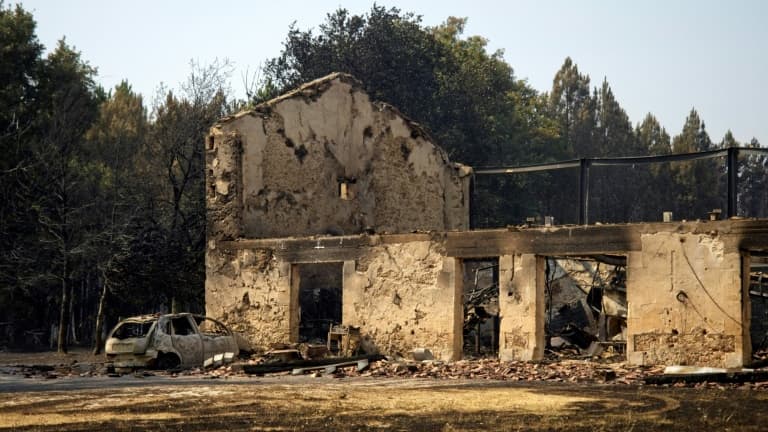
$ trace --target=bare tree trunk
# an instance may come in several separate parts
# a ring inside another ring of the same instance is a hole
[[[104,320],[104,312],[107,294],[108,292],[108,281],[104,280],[102,284],[102,289],[99,301],[98,309],[96,317],[93,354],[96,355],[100,354],[102,350],[103,341],[102,340],[102,328]]]
[[[68,326],[68,310],[69,302],[68,289],[66,277],[64,277],[61,284],[62,288],[60,310],[60,316],[58,332],[57,351],[61,353],[67,353],[67,341],[66,343]]]
[[[70,341],[74,344],[78,344],[77,333],[76,334],[77,315],[75,312],[75,293],[74,289],[70,287],[69,304],[69,323]]]

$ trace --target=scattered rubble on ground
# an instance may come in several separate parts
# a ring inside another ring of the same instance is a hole
[[[596,359],[571,359],[567,360],[534,362],[512,361],[503,362],[496,359],[463,360],[455,362],[445,362],[433,360],[422,361],[383,359],[372,363],[361,372],[352,362],[346,367],[336,367],[332,373],[324,374],[322,369],[314,370],[311,376],[316,377],[325,375],[337,378],[354,377],[401,378],[463,380],[467,379],[530,382],[632,385],[646,385],[655,383],[650,377],[663,376],[665,366],[643,367],[630,365],[625,362],[607,362]],[[670,379],[657,382],[662,387],[729,388],[736,388],[768,390],[768,381],[763,372],[756,373],[755,380],[743,379],[733,383],[711,382],[699,380],[686,381]],[[219,372],[210,371],[217,376],[243,374],[242,365],[232,365]],[[743,378],[750,372],[737,372]],[[288,375],[292,372],[284,371],[277,374]]]
[[[362,367],[357,357],[326,357],[313,360],[300,357],[287,361],[281,360],[286,350],[276,350],[278,355],[274,353],[255,355],[235,363],[215,368],[196,368],[180,371],[148,371],[138,370],[130,374],[138,378],[156,376],[179,377],[185,376],[212,379],[252,376],[303,375],[339,378],[359,377],[415,379],[464,380],[491,380],[513,382],[534,382],[625,385],[656,385],[664,387],[677,387],[768,390],[768,369],[759,369],[727,372],[709,379],[702,377],[690,377],[694,374],[664,375],[665,366],[635,366],[608,356],[601,357],[561,359],[553,352],[548,360],[536,362],[509,361],[487,358],[445,362],[438,360],[416,360],[378,356],[366,356],[367,364]],[[89,363],[70,363],[25,365],[19,364],[0,366],[0,375],[20,375],[27,378],[48,379],[100,376],[121,376],[117,374],[110,374],[106,364],[97,362]],[[252,366],[276,366],[280,371],[248,373],[257,369]],[[299,347],[296,351],[308,351]],[[731,381],[727,377],[737,377]]]
[[[49,364],[13,364],[0,366],[0,375],[20,375],[29,378],[38,378],[53,379],[63,377],[86,377],[103,375],[107,374],[107,369],[104,363],[79,363],[76,361],[69,363],[61,363],[53,365]]]

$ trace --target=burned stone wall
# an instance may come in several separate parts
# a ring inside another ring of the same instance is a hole
[[[242,173],[240,168],[242,163],[242,142],[236,133],[228,133],[208,137],[206,145],[206,171],[207,187],[206,196],[207,218],[207,236],[210,241],[223,240],[231,240],[241,237],[243,231],[242,210]]]
[[[269,248],[235,249],[224,250],[217,248],[208,250],[206,258],[206,315],[220,319],[233,330],[244,336],[253,347],[263,349],[274,343],[285,342],[296,339],[298,332],[297,310],[298,297],[291,291],[292,269],[291,264],[275,258],[273,250]]]
[[[360,327],[366,349],[375,352],[406,355],[415,348],[428,348],[438,359],[460,358],[462,346],[462,259],[499,256],[499,356],[506,360],[542,359],[545,350],[545,257],[562,256],[581,247],[580,255],[601,253],[599,246],[611,245],[602,252],[626,256],[627,328],[627,360],[635,364],[682,364],[702,366],[733,367],[749,364],[750,349],[748,287],[749,263],[748,250],[765,250],[768,240],[768,224],[748,221],[731,221],[715,223],[645,224],[546,229],[502,230],[457,233],[294,238],[210,242],[206,261],[207,269],[206,295],[208,315],[220,319],[247,336],[252,343],[263,348],[274,342],[298,342],[300,267],[306,263],[338,263],[330,268],[342,269],[342,323]],[[581,238],[593,239],[588,245]]]
[[[301,240],[238,242],[221,243],[219,249],[209,250],[207,258],[208,276],[206,286],[207,314],[218,318],[245,336],[254,348],[263,350],[275,343],[299,342],[299,327],[302,319],[299,301],[301,267],[312,266],[315,270],[333,266],[318,266],[315,262],[343,262],[342,305],[342,324],[361,328],[362,347],[366,352],[407,355],[417,348],[429,350],[435,357],[447,360],[458,359],[461,355],[462,310],[461,291],[461,268],[456,259],[444,256],[443,241],[416,234],[414,239],[401,240],[398,235],[386,238],[363,236],[369,244],[346,248],[332,238],[318,238],[311,252],[294,256],[295,246],[285,243],[297,243]],[[334,246],[348,255],[342,258]]]
[[[334,74],[308,84],[292,92],[221,122],[212,128],[209,139],[218,152],[237,155],[239,160],[232,159],[232,169],[225,171],[209,163],[208,182],[212,198],[229,190],[224,186],[234,181],[240,181],[239,197],[242,237],[267,238],[324,234],[340,235],[374,231],[396,233],[418,231],[468,229],[470,168],[449,162],[444,151],[430,141],[423,129],[386,104],[372,102],[355,79],[345,74]]]
[[[737,367],[749,362],[748,318],[744,318],[741,258],[739,250],[726,248],[727,243],[713,230],[711,234],[699,234],[672,232],[647,233],[641,236],[642,250],[629,254],[627,279],[628,319],[628,360],[636,364],[705,365],[723,367]]]
[[[363,347],[372,352],[407,355],[415,348],[426,348],[437,358],[456,361],[461,355],[463,319],[461,293],[461,267],[454,258],[445,258],[442,244],[430,241],[415,242],[381,245],[368,250],[364,257],[356,262],[348,262],[345,268],[344,307],[343,311],[344,323],[361,328]]]
[[[499,355],[502,360],[538,360],[543,358],[545,345],[544,324],[545,301],[544,296],[544,270],[543,259],[531,254],[502,255],[499,259],[499,304],[500,320]]]

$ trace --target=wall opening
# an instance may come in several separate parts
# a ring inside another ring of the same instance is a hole
[[[749,296],[751,317],[750,322],[750,334],[752,345],[752,353],[753,357],[759,360],[768,358],[768,253],[763,253],[751,252],[748,256],[750,261],[748,266],[749,270]]]
[[[626,359],[627,302],[626,298],[626,257],[618,255],[592,255],[581,257],[545,257],[545,296],[546,300],[545,327],[548,354],[556,358],[595,356],[605,358]]]
[[[497,356],[499,347],[499,258],[468,259],[463,261],[463,308],[464,312],[463,335],[463,357]]]
[[[335,324],[341,324],[342,317],[343,262],[331,263],[298,264],[299,288],[299,342],[305,342],[321,344],[326,344],[330,327]]]
[[[340,177],[337,178],[338,186],[338,195],[341,200],[351,200],[355,198],[354,186],[357,180],[353,178]]]

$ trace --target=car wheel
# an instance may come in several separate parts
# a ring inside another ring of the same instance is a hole
[[[157,368],[163,370],[177,369],[180,365],[180,361],[179,357],[174,354],[170,353],[164,353],[159,356],[157,360]]]

